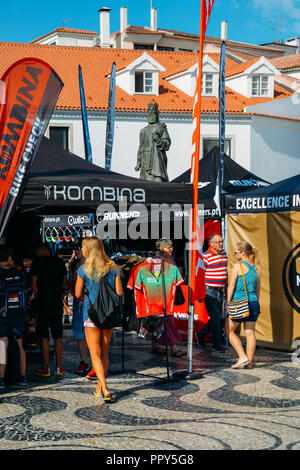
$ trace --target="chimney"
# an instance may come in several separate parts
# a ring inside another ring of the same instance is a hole
[[[227,30],[228,26],[227,21],[223,21],[221,24],[221,39],[225,41],[227,40]]]
[[[104,7],[99,10],[100,14],[100,32],[101,44],[100,42],[101,47],[106,48],[110,48],[111,44],[110,43],[110,13],[111,9],[106,7]]]
[[[121,7],[120,10],[120,31],[121,33],[126,29],[128,25],[127,22],[128,22],[127,17],[127,7]]]
[[[157,9],[155,8],[151,8],[151,30],[153,31],[157,31]]]

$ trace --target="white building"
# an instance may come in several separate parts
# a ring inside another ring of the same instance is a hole
[[[110,16],[117,14],[114,9],[104,7],[99,10],[99,32],[64,27],[60,27],[42,36],[31,41],[32,44],[50,44],[55,45],[93,47],[97,46],[121,49],[136,49],[149,50],[195,52],[199,52],[199,34],[185,32],[159,27],[158,22],[158,10],[150,7],[149,14],[149,26],[136,26],[129,23],[128,7],[120,7],[120,30],[111,33]],[[273,43],[258,45],[229,40],[227,21],[222,21],[220,31],[220,37],[212,37],[206,36],[204,40],[204,53],[220,53],[222,41],[226,40],[228,53],[242,62],[258,56],[273,58],[298,52],[300,41],[288,40],[286,44],[278,43]]]
[[[126,175],[139,177],[134,170],[139,142],[139,132],[147,123],[147,107],[149,102],[157,101],[160,111],[160,120],[166,123],[172,142],[168,155],[168,170],[170,181],[189,168],[191,160],[193,98],[196,78],[198,54],[189,52],[125,50],[109,48],[6,43],[0,43],[0,75],[14,62],[22,57],[38,57],[49,63],[64,82],[64,87],[59,97],[46,134],[72,152],[84,158],[84,148],[78,79],[78,65],[82,68],[93,157],[94,163],[104,167],[104,159],[109,80],[112,64],[115,60],[117,66],[116,115],[112,164],[112,170]],[[240,64],[228,56],[226,62],[226,152],[241,165],[268,181],[273,182],[299,173],[300,167],[299,147],[300,133],[300,117],[292,91],[278,84],[279,70],[266,58],[258,57]],[[201,135],[201,156],[218,143],[219,133],[218,119],[219,105],[218,92],[219,54],[205,54],[203,64],[203,79]]]

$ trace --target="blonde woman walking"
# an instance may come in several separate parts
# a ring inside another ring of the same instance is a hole
[[[109,353],[108,355],[110,341],[113,329],[100,329],[90,320],[88,315],[89,305],[89,298],[93,305],[99,292],[99,282],[102,276],[106,276],[109,283],[120,297],[123,292],[119,269],[115,264],[105,253],[102,240],[96,236],[84,238],[82,245],[82,251],[86,261],[77,269],[77,279],[75,287],[75,295],[78,299],[82,294],[84,287],[88,290],[90,296],[85,296],[84,300],[83,315],[85,335],[91,358],[93,367],[98,379],[97,387],[94,393],[95,397],[102,397],[106,403],[115,402],[114,398],[107,388],[106,377],[109,364]]]
[[[255,326],[260,312],[259,298],[260,294],[259,265],[259,258],[256,248],[252,247],[249,242],[240,242],[236,244],[234,252],[237,262],[233,267],[229,281],[227,295],[227,301],[235,301],[244,299],[246,296],[242,273],[244,273],[249,305],[249,309],[250,315],[246,318],[234,321],[228,317],[226,320],[226,333],[230,343],[238,354],[238,362],[231,367],[234,368],[252,368],[254,363],[252,363],[256,348]],[[246,339],[246,352],[244,349],[241,341],[235,331],[241,322],[243,322]]]

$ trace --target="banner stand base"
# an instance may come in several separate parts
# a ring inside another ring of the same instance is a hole
[[[137,372],[136,375],[151,379],[155,379],[157,384],[165,383],[169,383],[179,381],[183,379],[185,378],[180,376],[181,375],[176,376],[175,377],[173,373],[172,376],[164,377],[159,377],[142,373]]]
[[[173,373],[173,377],[179,379],[192,380],[196,380],[204,378],[204,376],[203,372],[199,370],[200,371],[193,371],[190,373],[186,371],[181,371],[175,372]]]

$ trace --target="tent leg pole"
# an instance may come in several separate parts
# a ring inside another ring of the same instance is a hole
[[[202,371],[193,372],[193,343],[194,321],[194,306],[191,301],[191,296],[190,279],[188,279],[188,283],[189,287],[188,292],[188,303],[189,307],[188,316],[188,342],[187,346],[188,358],[188,368],[186,372],[181,371],[173,373],[173,377],[181,377],[186,380],[196,380],[200,379],[204,377]],[[191,263],[191,250],[189,256],[189,263]],[[190,274],[190,269],[188,271]]]

